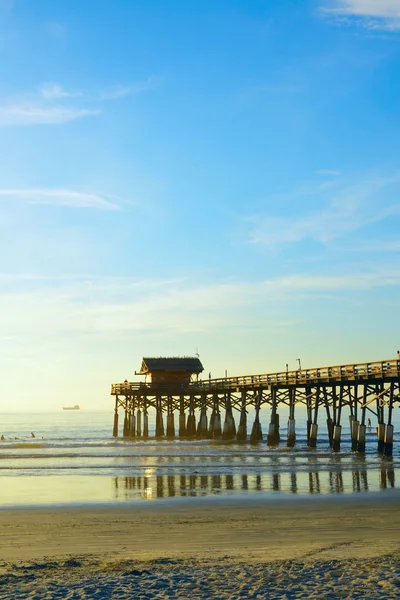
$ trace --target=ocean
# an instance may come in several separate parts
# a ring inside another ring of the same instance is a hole
[[[377,453],[376,422],[367,433],[367,449],[365,455],[351,452],[348,419],[344,414],[341,452],[330,451],[325,421],[321,418],[317,449],[307,448],[305,412],[296,416],[296,447],[286,448],[286,415],[281,414],[281,444],[271,449],[265,443],[269,417],[268,411],[260,411],[264,440],[259,445],[203,440],[171,440],[139,439],[127,440],[112,437],[113,409],[105,412],[59,411],[51,413],[0,413],[0,432],[5,438],[0,444],[0,507],[100,504],[105,503],[129,503],[217,496],[243,498],[256,495],[268,499],[375,493],[388,494],[400,487],[399,461],[400,457],[400,420],[395,408],[393,458],[383,457]],[[154,415],[149,414],[150,435],[154,435]],[[251,429],[252,419],[249,413],[248,434]]]

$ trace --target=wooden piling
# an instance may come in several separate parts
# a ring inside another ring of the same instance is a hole
[[[196,434],[196,421],[194,409],[194,400],[193,396],[190,397],[189,412],[187,422],[186,433],[187,437],[194,437]]]
[[[336,424],[334,427],[333,433],[333,437],[332,448],[334,452],[340,451],[341,438],[341,434],[342,428],[340,424]]]
[[[127,407],[125,407],[124,417],[123,432],[123,437],[128,437],[129,433],[129,413]]]
[[[365,425],[366,413],[367,392],[368,390],[367,385],[364,385],[363,402],[361,408],[361,421],[358,426],[357,431],[357,444],[356,448],[357,452],[365,452],[366,446],[366,423]]]
[[[158,437],[163,437],[164,435],[163,410],[162,412],[162,400],[161,396],[157,396],[156,399],[156,419],[155,436]]]
[[[247,441],[247,420],[246,397],[246,391],[242,389],[241,398],[241,407],[240,420],[237,433],[236,439],[239,441]]]
[[[148,438],[149,436],[149,431],[148,416],[147,403],[145,400],[143,408],[143,438]]]
[[[186,420],[185,409],[184,396],[180,394],[179,405],[179,437],[181,438],[186,436]]]
[[[168,395],[167,402],[167,414],[166,433],[166,437],[171,438],[175,437],[175,428],[174,421],[173,404],[172,397]]]
[[[137,409],[136,422],[136,435],[137,437],[141,437],[142,433],[142,413],[140,409],[140,407],[139,405]]]
[[[113,433],[113,437],[118,437],[118,422],[119,418],[118,411],[119,399],[117,395],[116,398],[114,413]]]
[[[312,422],[312,398],[311,387],[307,386],[305,391],[306,395],[307,420],[307,446],[311,445],[310,444],[310,433]]]
[[[267,440],[267,445],[272,446],[278,444],[279,440],[279,416],[277,413],[277,391],[274,386],[271,390],[271,405],[272,403],[271,415],[268,433]]]
[[[392,424],[392,415],[394,399],[394,391],[395,387],[393,381],[390,385],[389,392],[388,416],[387,420],[388,420],[387,424],[385,428],[384,449],[384,455],[391,457],[393,453],[393,442],[394,428]]]
[[[309,429],[309,441],[308,445],[315,448],[317,445],[318,425],[317,421],[318,417],[318,413],[320,397],[320,389],[321,388],[317,387],[315,395],[314,416]]]
[[[201,397],[201,403],[200,416],[197,429],[197,437],[200,439],[205,439],[209,437],[208,427],[207,412],[207,398],[204,392]]]
[[[229,391],[225,396],[225,418],[222,436],[222,440],[231,440],[235,438],[236,434],[236,428],[234,419],[233,414],[231,400],[231,395]]]
[[[253,424],[251,433],[250,437],[250,441],[252,444],[256,444],[261,441],[263,437],[261,425],[259,415],[261,407],[262,393],[261,387],[258,392],[255,410],[255,419]]]
[[[217,392],[214,392],[213,397],[213,407],[212,414],[210,420],[209,438],[213,439],[220,439],[222,436],[221,422],[221,418],[219,404],[219,397]]]
[[[289,415],[287,431],[287,447],[294,447],[296,441],[294,412],[295,410],[295,395],[296,391],[295,388],[289,388]]]

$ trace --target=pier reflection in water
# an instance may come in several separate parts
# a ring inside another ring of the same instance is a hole
[[[391,463],[376,469],[321,471],[317,470],[313,471],[269,473],[206,475],[202,474],[178,475],[161,475],[113,477],[115,500],[135,500],[180,497],[196,497],[214,495],[230,495],[256,492],[273,493],[278,492],[286,494],[313,495],[346,494],[382,490],[396,487],[396,471]]]

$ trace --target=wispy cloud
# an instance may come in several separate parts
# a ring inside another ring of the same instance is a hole
[[[6,104],[0,105],[0,126],[15,126],[48,124],[60,124],[72,121],[83,117],[99,115],[102,111],[98,109],[90,109],[57,105],[41,105],[38,103],[19,102],[12,104]]]
[[[375,272],[371,270],[337,275],[314,275],[305,273],[258,281],[229,281],[200,285],[187,280],[137,281],[127,278],[70,282],[62,285],[58,278],[53,286],[40,286],[36,290],[16,291],[11,290],[0,297],[0,326],[5,335],[9,335],[39,331],[41,335],[56,335],[60,333],[110,334],[115,339],[116,334],[134,331],[170,331],[180,333],[191,331],[211,331],[216,329],[237,328],[257,323],[258,316],[252,317],[251,307],[275,305],[285,299],[291,301],[296,297],[319,293],[329,296],[346,292],[361,292],[376,288],[387,288],[400,285],[400,268],[381,268]]]
[[[80,91],[71,91],[54,82],[45,82],[35,93],[25,94],[12,98],[0,98],[0,127],[13,126],[45,125],[65,123],[86,117],[100,115],[104,110],[99,103],[137,94],[158,87],[163,79],[156,77],[150,77],[145,81],[130,85],[113,87],[88,97]]]
[[[89,208],[103,210],[119,210],[119,206],[110,202],[99,195],[81,192],[65,189],[52,189],[45,188],[41,189],[0,189],[0,200],[17,201],[32,204],[43,204],[75,208]]]
[[[89,107],[82,105],[77,105],[70,100],[83,95],[79,92],[70,92],[62,88],[62,86],[52,82],[46,82],[34,93],[26,94],[12,98],[0,100],[0,126],[17,126],[61,124],[85,117],[98,115],[102,111],[97,107]]]
[[[318,194],[322,203],[325,207],[316,211],[312,211],[292,217],[276,217],[260,215],[249,218],[258,224],[251,230],[249,237],[249,243],[276,246],[294,243],[307,239],[312,239],[319,242],[326,243],[336,239],[345,237],[348,233],[361,229],[368,224],[381,221],[400,212],[400,203],[385,204],[376,200],[376,194],[381,193],[389,186],[400,183],[400,174],[396,176],[367,179],[358,184],[346,185],[336,183],[335,187],[329,187],[317,186],[312,195]],[[303,194],[303,204],[307,205],[307,195]],[[295,192],[293,196],[297,199],[299,195]]]
[[[351,23],[356,23],[370,30],[380,30],[396,31],[400,30],[400,4],[399,0],[332,0],[329,4],[325,4],[321,9],[323,14],[333,17],[340,23],[348,24]]]
[[[45,82],[40,89],[40,93],[43,98],[48,100],[52,100],[56,99],[65,98],[77,97],[82,96],[82,92],[72,92],[68,91],[63,88],[59,84],[52,82]]]
[[[127,96],[131,96],[154,89],[160,86],[163,82],[163,78],[159,77],[153,76],[142,82],[135,83],[128,85],[119,85],[104,89],[100,94],[100,98],[106,100],[113,100],[121,98]]]

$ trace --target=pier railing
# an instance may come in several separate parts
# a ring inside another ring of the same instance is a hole
[[[188,392],[225,391],[261,387],[275,386],[280,387],[313,385],[327,383],[378,381],[389,381],[400,376],[400,360],[393,359],[376,362],[343,365],[306,369],[300,369],[267,374],[219,378],[194,381],[188,385],[180,384],[171,384],[135,382],[112,383],[111,395],[130,395],[156,393],[167,393],[178,394]]]

